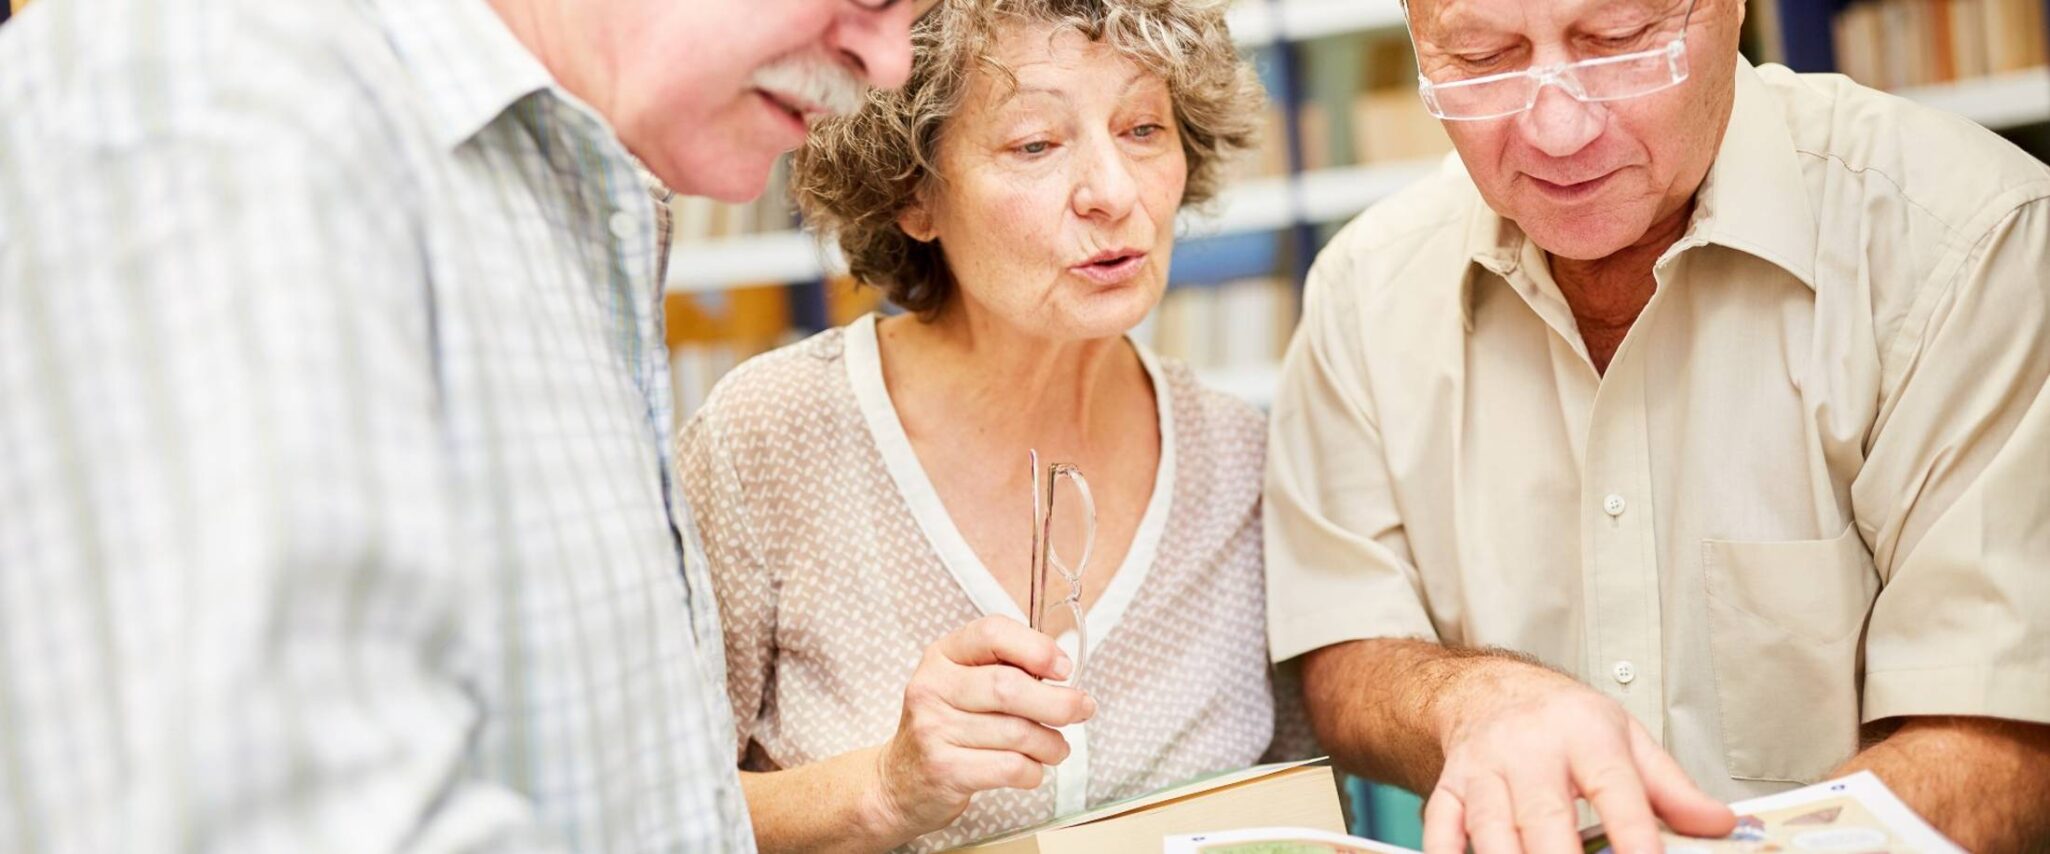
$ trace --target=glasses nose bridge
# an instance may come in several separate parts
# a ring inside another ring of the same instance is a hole
[[[1588,101],[1588,92],[1580,78],[1582,63],[1570,62],[1561,62],[1533,69],[1530,73],[1534,82],[1530,91],[1529,106],[1534,106],[1545,87],[1552,86],[1578,101],[1584,102]]]

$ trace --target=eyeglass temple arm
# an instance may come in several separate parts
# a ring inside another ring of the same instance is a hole
[[[1048,563],[1047,558],[1048,526],[1050,522],[1050,476],[1042,483],[1042,470],[1036,450],[1028,450],[1029,478],[1032,485],[1031,547],[1027,614],[1029,627],[1038,630],[1045,624],[1044,613]]]

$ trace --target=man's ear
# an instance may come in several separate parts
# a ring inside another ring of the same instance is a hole
[[[896,217],[896,223],[906,235],[920,242],[931,242],[937,237],[932,222],[932,217],[927,204],[922,198],[917,198]]]

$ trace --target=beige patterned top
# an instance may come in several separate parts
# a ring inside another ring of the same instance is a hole
[[[872,316],[752,360],[724,379],[680,437],[681,478],[707,548],[722,619],[741,767],[756,771],[793,767],[884,742],[895,732],[904,688],[928,643],[985,614],[1022,615],[953,526],[912,450],[883,384]],[[1264,417],[1240,401],[1200,387],[1184,365],[1160,362],[1139,348],[1161,404],[1161,459],[1156,487],[1127,558],[1086,617],[1092,640],[1085,683],[1100,708],[1093,720],[1066,733],[1074,752],[1040,789],[983,792],[953,826],[917,839],[907,850],[932,851],[1047,820],[1055,814],[1057,789],[1063,814],[1092,807],[1203,774],[1309,753],[1311,742],[1291,685],[1279,716],[1266,653],[1259,493],[1264,452]]]

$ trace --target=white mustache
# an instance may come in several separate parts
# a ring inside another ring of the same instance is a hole
[[[826,111],[833,115],[848,115],[857,111],[862,105],[867,86],[844,66],[814,52],[781,58],[759,68],[752,76],[752,83],[757,87]]]

